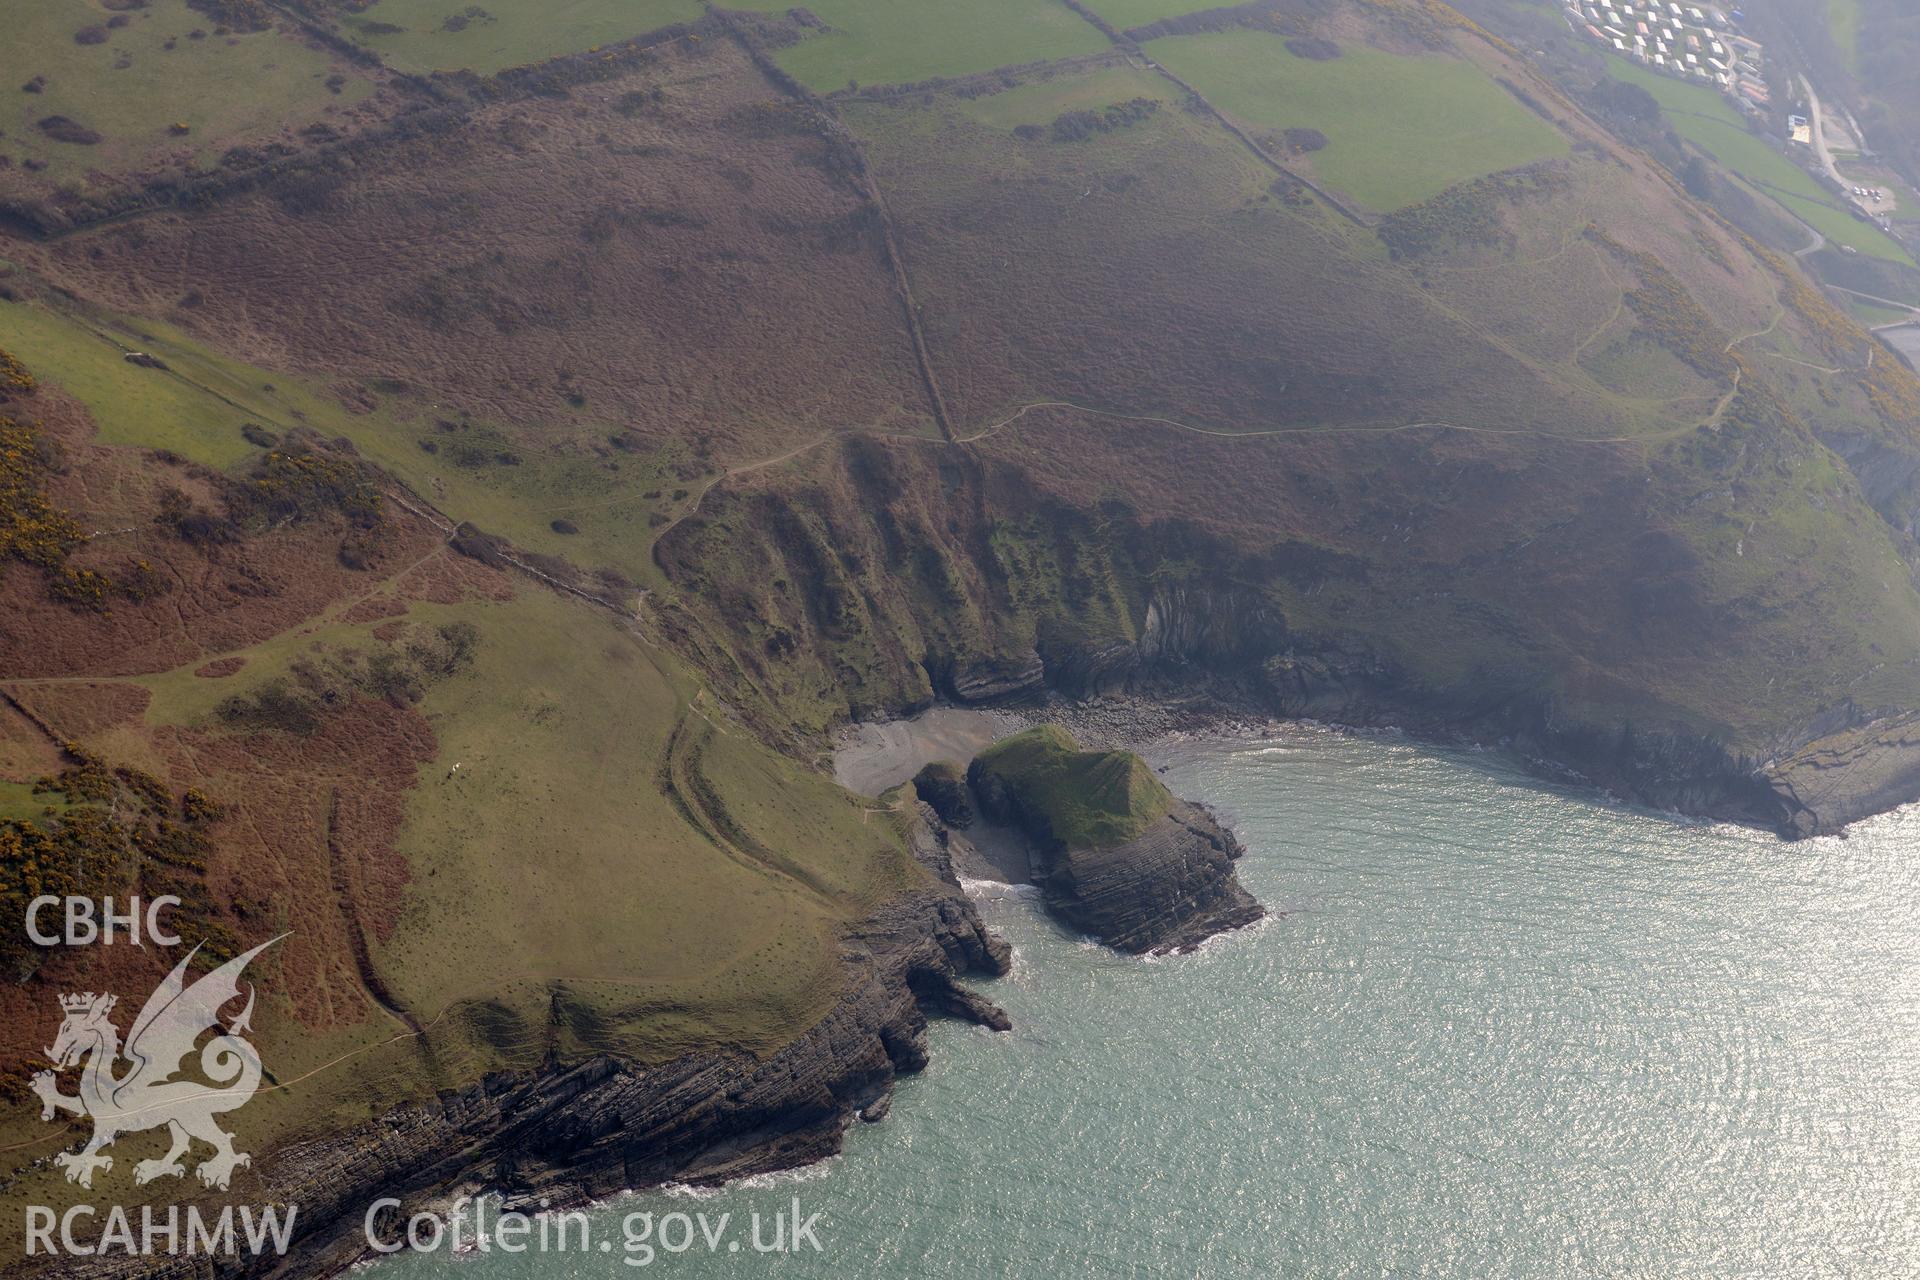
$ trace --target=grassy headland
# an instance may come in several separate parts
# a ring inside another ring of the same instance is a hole
[[[1010,789],[1028,815],[1044,820],[1054,837],[1071,850],[1105,848],[1133,839],[1170,810],[1173,798],[1143,759],[1130,751],[1083,751],[1070,733],[1056,725],[1040,725],[1011,736],[985,749],[974,760],[980,774]]]

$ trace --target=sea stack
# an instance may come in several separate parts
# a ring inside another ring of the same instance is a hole
[[[1063,922],[1119,950],[1135,954],[1186,951],[1215,934],[1245,926],[1264,916],[1264,910],[1238,882],[1232,865],[1244,850],[1207,809],[1173,796],[1140,757],[1128,751],[1084,751],[1066,730],[1046,724],[1012,736],[978,754],[966,772],[982,818],[1018,829],[1032,845],[1033,876],[1049,909]]]

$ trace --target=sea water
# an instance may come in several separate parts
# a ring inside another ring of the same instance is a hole
[[[1009,1035],[939,1023],[929,1070],[902,1083],[889,1117],[850,1132],[845,1155],[812,1170],[705,1194],[647,1192],[592,1209],[595,1246],[585,1253],[403,1257],[375,1268],[379,1280],[597,1277],[661,1272],[689,1276],[1174,1277],[1885,1277],[1920,1277],[1920,807],[1863,823],[1847,838],[1786,844],[1767,834],[1638,811],[1534,780],[1499,756],[1302,728],[1269,736],[1167,743],[1147,753],[1177,793],[1214,804],[1248,846],[1240,877],[1274,916],[1189,955],[1149,961],[1115,955],[1053,925],[1029,893],[973,884],[985,918],[1018,948],[1012,976],[982,985],[1015,1019]],[[628,1249],[629,1235],[674,1213],[729,1216],[724,1240],[674,1253]],[[744,1234],[751,1214],[763,1215],[763,1244],[797,1201],[822,1248],[759,1254]]]

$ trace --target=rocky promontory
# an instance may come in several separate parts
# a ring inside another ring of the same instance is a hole
[[[975,817],[965,773],[951,761],[934,761],[925,766],[913,777],[912,784],[919,799],[926,803],[947,826],[963,830],[973,825]]]
[[[530,1212],[591,1204],[623,1192],[674,1184],[707,1185],[808,1164],[838,1153],[851,1124],[885,1116],[896,1080],[928,1065],[928,1016],[950,1016],[1004,1032],[1011,1022],[993,1001],[957,981],[964,976],[1001,976],[1009,971],[1011,948],[986,926],[954,877],[944,828],[928,809],[909,806],[909,848],[929,876],[878,904],[840,939],[846,976],[839,996],[818,1022],[769,1057],[723,1046],[649,1065],[606,1053],[572,1061],[555,1056],[537,1071],[492,1073],[480,1081],[390,1109],[377,1120],[285,1146],[257,1160],[250,1193],[264,1203],[298,1206],[291,1253],[242,1258],[217,1274],[242,1280],[321,1280],[373,1256],[365,1230],[373,1202],[391,1196],[402,1207],[373,1221],[384,1247],[402,1245],[406,1218],[465,1193],[499,1192],[506,1207]],[[6,1272],[42,1280],[195,1280],[213,1274],[200,1258],[99,1257],[82,1262],[61,1257]]]
[[[1065,923],[1121,951],[1138,953],[1188,950],[1211,936],[1251,924],[1265,911],[1238,882],[1232,864],[1244,850],[1206,808],[1174,797],[1139,756],[1127,751],[1086,751],[1062,728],[1045,724],[1005,739],[976,756],[966,774],[982,817],[1017,829],[1031,845],[1032,877],[1050,910]]]

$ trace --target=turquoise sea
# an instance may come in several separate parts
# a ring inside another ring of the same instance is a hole
[[[594,1209],[595,1248],[584,1253],[402,1257],[373,1269],[379,1280],[599,1277],[629,1274],[974,1277],[1651,1277],[1907,1278],[1920,1276],[1920,807],[1868,822],[1847,837],[1787,845],[1768,835],[1626,809],[1533,780],[1499,757],[1300,727],[1269,737],[1181,742],[1148,753],[1176,792],[1215,804],[1250,849],[1240,874],[1276,918],[1189,955],[1148,962],[1112,955],[1054,927],[1023,894],[976,884],[985,914],[1019,949],[1013,976],[987,986],[1017,1022],[1006,1036],[943,1023],[928,1072],[903,1084],[889,1118],[851,1133],[845,1155],[816,1169],[711,1193],[648,1193]],[[636,1213],[680,1243],[672,1214],[729,1214],[727,1240],[745,1241],[749,1214],[789,1212],[797,1198],[823,1248],[781,1257],[694,1240],[685,1253],[628,1251],[623,1225]]]

